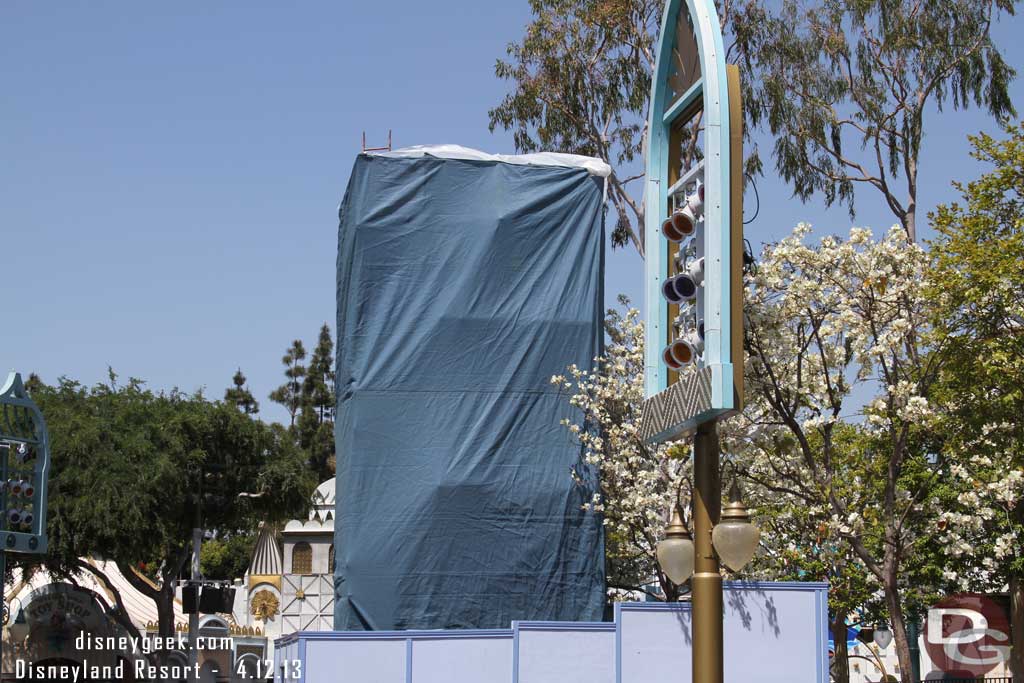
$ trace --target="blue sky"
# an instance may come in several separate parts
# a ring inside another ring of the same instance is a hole
[[[296,335],[311,345],[321,323],[334,321],[334,268],[337,210],[364,129],[370,143],[383,143],[392,128],[396,146],[452,142],[493,152],[514,152],[510,134],[487,131],[487,112],[507,90],[493,75],[493,64],[529,20],[528,0],[377,2],[49,3],[8,0],[0,8],[0,247],[6,277],[0,341],[0,370],[36,371],[50,382],[63,374],[90,384],[105,378],[108,364],[121,375],[144,378],[153,388],[205,389],[218,399],[238,366],[243,367],[268,419],[285,417],[265,396],[281,381],[280,356]],[[996,126],[974,110],[929,115],[922,162],[921,203],[925,211],[950,198],[949,180],[972,178],[980,169],[967,156],[966,134]],[[758,182],[762,211],[746,233],[754,245],[780,238],[799,220],[809,220],[825,232],[844,233],[851,223],[844,210],[801,204],[770,172]],[[606,288],[610,303],[620,291],[640,302],[641,260],[630,251],[609,252]],[[1024,74],[1024,48],[1011,35],[1021,30],[1021,18],[1003,19],[995,31],[1010,63]],[[878,196],[863,194],[856,223],[882,229],[894,222]],[[1018,109],[1024,110],[1024,89],[1018,80],[1012,87]]]

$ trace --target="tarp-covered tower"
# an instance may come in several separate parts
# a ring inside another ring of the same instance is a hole
[[[558,154],[498,157],[454,147],[412,149],[357,157],[340,211],[337,287],[337,497],[335,551],[335,625],[336,629],[507,628],[513,619],[600,620],[604,598],[603,538],[600,517],[582,508],[597,490],[596,476],[581,460],[581,449],[559,420],[574,416],[567,400],[548,380],[571,364],[590,369],[602,343],[603,193],[607,166],[597,160]],[[575,484],[569,474],[575,466],[584,476],[584,485]]]

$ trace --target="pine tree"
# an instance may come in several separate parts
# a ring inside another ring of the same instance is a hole
[[[227,402],[233,404],[244,413],[248,415],[253,415],[259,413],[259,405],[246,385],[247,379],[239,367],[232,379],[234,386],[226,389],[224,399]]]
[[[286,382],[270,393],[269,399],[282,405],[288,410],[290,417],[290,426],[295,427],[296,418],[302,405],[302,397],[303,379],[306,375],[308,369],[300,362],[306,358],[306,352],[301,340],[296,339],[282,358],[282,363],[285,367]]]
[[[298,437],[300,445],[307,453],[310,466],[315,470],[322,481],[333,475],[333,468],[330,463],[334,453],[333,421],[335,397],[333,363],[333,343],[329,326],[325,323],[320,330],[317,344],[311,357],[308,370],[302,388],[300,413],[297,424]]]
[[[333,362],[333,351],[334,347],[329,326],[325,323],[320,330],[317,345],[310,360],[309,369],[304,386],[304,399],[308,400],[317,412],[319,425],[332,420],[335,400]]]

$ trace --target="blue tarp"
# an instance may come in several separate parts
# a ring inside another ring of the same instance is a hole
[[[559,422],[575,414],[548,379],[573,363],[589,369],[602,344],[603,181],[580,168],[531,166],[475,160],[359,155],[340,209],[338,261],[337,462],[335,628],[342,630],[470,628],[508,628],[512,620],[600,620],[604,598],[603,532],[599,516],[580,508],[597,489],[596,474],[584,468],[587,484],[574,485],[569,469],[581,465],[581,449]]]

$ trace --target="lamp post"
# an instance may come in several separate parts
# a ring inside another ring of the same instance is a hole
[[[883,681],[888,680],[889,676],[879,651],[886,649],[892,641],[893,635],[886,623],[877,626],[861,625],[856,637],[864,646],[873,659],[860,655],[848,655],[849,659],[859,658],[872,662],[882,673]]]
[[[722,513],[719,468],[720,457],[715,423],[711,422],[698,428],[694,445],[694,488],[692,517],[695,538],[691,540],[676,510],[666,533],[666,538],[658,543],[656,551],[658,562],[666,576],[679,585],[692,577],[693,649],[693,683],[723,683],[723,605],[722,582],[719,559],[734,571],[739,571],[753,558],[761,532],[750,521],[749,514],[740,499],[739,487],[734,480],[730,493],[730,501]]]
[[[882,681],[889,681],[889,675],[882,660],[878,657],[877,653],[868,648],[874,658],[869,658],[865,656],[856,654],[848,655],[848,659],[862,659],[876,666],[882,674]]]
[[[917,617],[912,615],[907,626],[908,641],[911,658],[912,670],[912,680],[917,681],[921,680],[920,661],[919,626],[919,621]]]
[[[714,550],[712,535],[714,526],[719,521],[721,502],[721,487],[719,471],[720,458],[717,435],[716,423],[712,421],[701,426],[697,432],[694,445],[694,490],[692,502],[695,539],[695,571],[692,581],[693,635],[693,657],[692,670],[694,683],[723,683],[723,608],[722,579],[718,559]]]
[[[758,535],[738,528],[750,521],[735,508],[722,521],[731,528],[712,538],[722,510],[716,421],[743,408],[743,210],[742,99],[738,67],[726,64],[726,49],[714,0],[666,0],[657,44],[646,140],[645,239],[650,251],[645,263],[646,314],[645,323],[645,396],[639,433],[646,443],[663,443],[694,432],[693,556],[693,683],[722,683],[722,581],[718,557],[741,567],[747,544]],[[686,130],[703,129],[699,155],[689,154]],[[682,553],[684,539],[676,535],[663,554]]]

